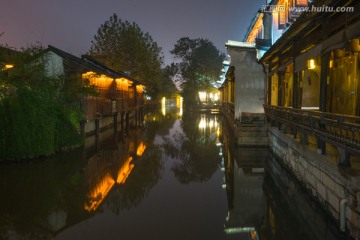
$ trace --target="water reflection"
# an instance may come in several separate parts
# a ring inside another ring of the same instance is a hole
[[[175,158],[175,163],[171,169],[174,173],[177,179],[182,183],[187,184],[191,182],[200,182],[209,180],[218,168],[219,158],[218,149],[216,145],[218,141],[217,131],[219,127],[219,120],[217,115],[195,114],[191,112],[184,112],[181,123],[181,129],[177,130],[171,137],[164,136],[164,145],[163,143],[164,152],[167,158]]]
[[[152,144],[153,139],[145,134],[140,138],[141,131],[132,131],[129,138],[116,145],[111,142],[104,142],[101,151],[97,152],[76,151],[71,153],[61,154],[55,157],[32,162],[28,164],[10,165],[3,165],[0,169],[0,191],[4,193],[0,199],[0,239],[51,239],[59,233],[78,223],[94,216],[99,208],[107,207],[115,214],[119,214],[124,209],[129,209],[137,206],[161,177],[162,171],[161,153],[159,148]]]
[[[306,191],[297,181],[279,162],[267,149],[259,148],[244,148],[234,147],[233,137],[226,127],[222,127],[220,139],[222,144],[222,159],[221,166],[224,171],[225,177],[223,186],[226,190],[228,202],[228,215],[226,218],[225,231],[231,239],[249,239],[286,240],[290,239],[295,240],[305,239],[309,240],[336,239],[341,239],[337,225],[329,219],[329,215],[320,209],[318,203],[314,202]]]
[[[230,238],[235,238],[257,240],[259,239],[259,227],[262,223],[265,204],[265,198],[262,189],[264,178],[264,171],[268,153],[268,148],[236,148],[234,142],[234,138],[226,127],[221,130],[222,154],[223,156],[221,166],[224,166],[225,176],[225,181],[224,186],[226,189],[228,201],[228,214],[226,218],[224,229]]]
[[[267,149],[236,148],[231,134],[224,125],[219,115],[203,114],[185,112],[180,116],[178,108],[173,109],[169,108],[164,115],[161,111],[146,114],[143,128],[129,131],[129,136],[115,144],[113,140],[102,142],[100,151],[81,150],[26,164],[1,165],[0,172],[0,239],[57,239],[119,239],[119,235],[123,239],[231,239],[325,239],[337,239],[331,225],[319,212],[315,204],[311,202],[292,179],[268,153]],[[315,224],[307,219],[315,219]]]

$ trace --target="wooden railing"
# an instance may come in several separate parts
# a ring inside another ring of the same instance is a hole
[[[223,102],[222,101],[221,106],[222,111],[224,111],[230,116],[231,116],[232,119],[234,119],[234,104],[230,102]]]
[[[296,130],[301,131],[305,131],[324,141],[337,146],[353,154],[360,156],[360,117],[336,114],[328,113],[317,111],[288,108],[266,105],[264,105],[265,114],[268,119],[275,120],[276,122],[283,123]]]

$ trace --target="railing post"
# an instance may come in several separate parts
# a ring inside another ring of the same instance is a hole
[[[320,154],[325,155],[326,153],[326,143],[322,140],[319,138],[317,138],[317,152]]]
[[[297,135],[297,129],[293,128],[291,130],[291,136],[294,138],[292,139],[296,139]]]
[[[317,149],[320,154],[325,155],[326,153],[326,142],[319,138],[317,138]],[[321,113],[320,118],[318,121],[319,130],[322,131],[326,130],[325,129],[325,125],[323,113],[322,115]]]
[[[344,168],[351,167],[350,157],[350,153],[344,149],[340,147],[337,147],[339,155],[338,160],[338,166]]]
[[[309,144],[308,136],[306,132],[305,131],[301,131],[301,138],[300,143],[308,145],[306,144]]]

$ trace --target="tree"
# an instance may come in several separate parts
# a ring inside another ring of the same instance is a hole
[[[185,103],[195,104],[198,100],[198,91],[206,90],[213,86],[218,79],[221,73],[222,63],[225,57],[226,56],[216,48],[211,41],[201,38],[195,39],[191,39],[187,37],[184,37],[178,40],[171,52],[179,62],[175,64],[177,68],[177,72],[179,76],[178,81],[180,81],[180,85],[184,98]]]
[[[4,159],[8,160],[32,158],[54,154],[58,150],[75,146],[81,144],[80,127],[79,121],[83,119],[79,102],[81,95],[94,95],[94,87],[88,83],[83,84],[76,75],[72,75],[48,76],[46,69],[47,55],[42,46],[34,46],[22,50],[21,52],[9,50],[4,47],[0,53],[0,61],[11,59],[14,67],[3,71],[0,64],[0,120],[0,159]]]
[[[163,59],[162,50],[152,38],[149,33],[143,33],[139,26],[135,22],[131,23],[127,21],[123,21],[114,13],[105,23],[100,26],[95,36],[88,54],[115,70],[126,72],[131,77],[144,83],[148,88],[150,95],[156,95],[156,90],[160,83],[159,79],[161,76],[161,67],[163,64]]]
[[[168,98],[172,97],[174,94],[178,93],[178,91],[172,79],[172,77],[174,74],[174,65],[169,65],[162,69],[161,83],[159,87],[160,87],[158,91],[159,93],[159,97],[163,97],[164,96]]]

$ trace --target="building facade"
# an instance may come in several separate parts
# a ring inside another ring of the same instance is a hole
[[[263,95],[263,108],[267,121],[267,130],[270,149],[322,205],[339,224],[340,230],[347,233],[354,238],[360,237],[360,97],[360,66],[359,62],[360,42],[360,2],[354,0],[342,1],[329,1],[325,0],[305,1],[273,0],[261,8],[252,21],[242,44],[252,44],[256,50],[256,58],[251,61],[262,65],[264,90]],[[240,75],[236,76],[236,66],[232,63],[242,60],[241,56],[236,56],[229,51],[231,59],[227,77],[222,86],[222,98],[226,106],[226,111],[235,124],[240,112],[236,107],[237,99],[244,104],[251,100],[242,99],[241,92],[236,90],[236,84],[242,81]],[[254,94],[253,101],[259,101],[259,95]]]

